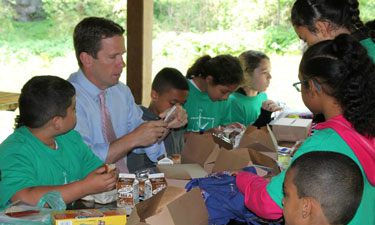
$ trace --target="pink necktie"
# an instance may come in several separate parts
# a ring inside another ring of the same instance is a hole
[[[105,104],[105,92],[101,92],[99,95],[100,103],[100,112],[101,116],[102,128],[103,135],[107,143],[108,142],[109,143],[117,139],[113,128],[109,111]],[[116,165],[119,169],[121,173],[129,173],[126,163],[126,157],[124,157],[116,162]]]

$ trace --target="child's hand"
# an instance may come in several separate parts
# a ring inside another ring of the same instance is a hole
[[[84,185],[83,186],[84,189],[83,192],[87,192],[87,196],[89,194],[94,194],[103,192],[108,191],[114,189],[116,185],[117,177],[116,173],[105,173],[105,168],[106,167],[102,166],[88,174],[82,181]]]
[[[234,123],[229,124],[226,126],[224,127],[227,128],[240,128],[241,130],[245,130],[246,128],[247,127],[242,124],[238,122],[234,122]]]
[[[278,104],[271,100],[267,100],[262,103],[262,109],[266,110],[267,111],[274,112],[284,109],[278,105]]]
[[[167,128],[177,128],[185,126],[187,123],[187,117],[186,110],[179,105],[175,105],[176,107],[176,108],[172,114],[171,117],[171,121],[169,118]],[[164,118],[166,117],[169,110],[166,110],[166,111],[160,114],[159,116],[160,118]]]

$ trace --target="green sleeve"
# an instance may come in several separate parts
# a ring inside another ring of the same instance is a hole
[[[1,172],[0,193],[0,208],[3,208],[13,195],[24,188],[38,186],[36,176],[38,172],[33,164],[36,159],[33,159],[33,154],[27,154],[31,152],[23,146],[17,145],[3,145],[1,151],[6,149],[6,153],[4,150],[0,155],[0,168]]]
[[[230,100],[229,99],[225,101],[223,101],[222,108],[223,109],[221,113],[220,125],[227,125],[231,123],[232,123],[232,119],[231,108]]]
[[[82,179],[85,177],[94,170],[103,165],[103,163],[93,152],[87,144],[83,142],[81,135],[76,131],[72,129],[72,136],[71,138],[76,141],[77,146],[77,150],[78,148],[80,155],[80,159],[81,157],[83,164],[82,162],[83,175]]]
[[[279,207],[283,208],[282,204],[282,200],[284,196],[283,193],[283,184],[285,177],[286,170],[285,170],[276,176],[271,178],[271,182],[267,185],[267,191],[270,196],[273,200],[275,202],[276,202]]]
[[[234,98],[231,102],[231,106],[232,122],[237,122],[242,124],[246,126],[247,124],[245,110],[242,104],[239,103],[237,99]]]

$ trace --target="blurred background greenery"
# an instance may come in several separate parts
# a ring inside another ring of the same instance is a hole
[[[271,99],[286,102],[288,106],[295,108],[303,108],[304,106],[298,93],[292,88],[291,83],[298,81],[297,74],[302,45],[294,31],[290,21],[290,11],[294,0],[154,0],[153,43],[153,76],[165,66],[177,68],[184,74],[189,66],[200,56],[206,54],[213,56],[220,54],[232,54],[237,56],[242,52],[249,49],[264,51],[270,56],[273,70],[273,78],[267,93]],[[98,16],[112,19],[126,28],[126,0],[0,0],[0,90],[5,91],[19,92],[23,84],[34,75],[51,74],[67,78],[70,74],[78,69],[74,53],[72,41],[72,32],[75,25],[83,18],[89,16]],[[374,19],[373,12],[375,5],[375,0],[360,0],[361,20],[366,21]],[[126,73],[125,69],[121,80],[125,82]],[[28,13],[21,13],[20,8]],[[36,4],[40,7],[31,6]]]

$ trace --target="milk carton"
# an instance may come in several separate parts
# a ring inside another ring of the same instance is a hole
[[[158,193],[160,191],[167,187],[167,183],[163,173],[158,173],[154,174],[149,174],[148,179],[145,183],[144,189],[145,193],[144,192],[145,196],[144,198],[147,199]]]
[[[136,178],[135,174],[130,174],[120,173],[119,176],[117,184],[117,196],[118,194],[117,203],[117,207],[125,208],[124,209],[129,216],[131,212],[134,207],[139,201],[139,190],[138,181]]]

